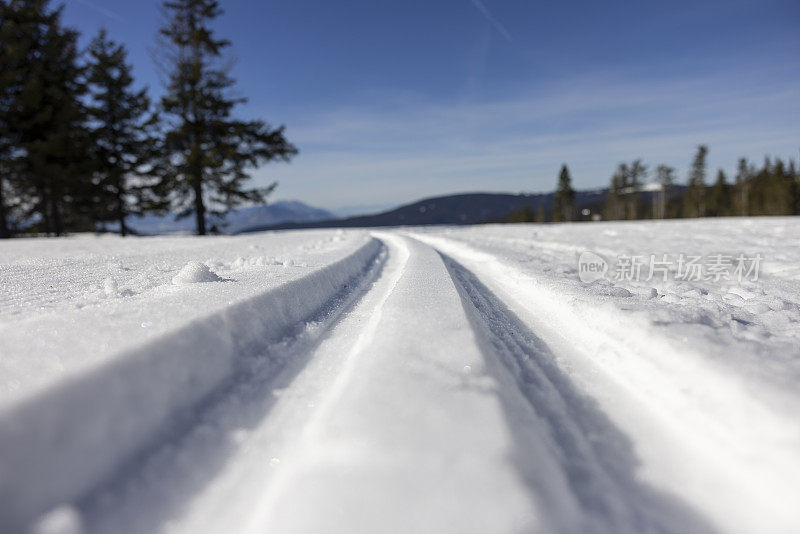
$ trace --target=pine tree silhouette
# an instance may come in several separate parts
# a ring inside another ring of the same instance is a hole
[[[262,121],[243,121],[232,118],[232,109],[247,99],[231,96],[230,91],[235,82],[222,62],[223,53],[230,45],[230,41],[215,38],[210,23],[223,13],[217,0],[176,0],[163,3],[168,20],[159,33],[163,39],[164,63],[169,67],[169,80],[166,93],[161,102],[168,124],[165,142],[165,156],[163,162],[173,205],[183,217],[194,213],[198,235],[207,234],[206,215],[222,215],[232,208],[246,202],[263,202],[276,185],[246,190],[245,186],[250,177],[248,170],[264,162],[275,160],[289,161],[298,151],[284,136],[284,127],[272,128]]]
[[[683,216],[688,217],[701,217],[705,215],[705,203],[706,187],[705,183],[706,169],[706,159],[708,150],[705,145],[699,145],[692,164],[689,176],[688,186],[683,198],[684,202]]]
[[[575,192],[572,188],[570,173],[565,163],[560,170],[557,189],[554,197],[553,218],[553,222],[570,221],[573,219]]]
[[[101,30],[88,49],[89,58],[88,81],[92,99],[88,114],[93,127],[92,134],[96,196],[94,211],[100,221],[113,220],[119,223],[121,236],[125,236],[128,232],[126,217],[131,214],[142,214],[145,210],[163,206],[157,190],[158,185],[153,164],[157,155],[157,116],[151,112],[147,89],[133,90],[132,68],[126,61],[127,52],[123,46],[109,40],[105,30]]]

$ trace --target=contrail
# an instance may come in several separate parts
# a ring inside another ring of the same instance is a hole
[[[477,8],[492,25],[493,27],[509,41],[511,41],[511,36],[507,29],[492,15],[488,9],[481,0],[471,0],[472,4]]]
[[[118,14],[112,10],[98,5],[88,0],[78,0],[78,2],[89,8],[94,10],[107,17],[120,22],[123,22],[123,18]]]

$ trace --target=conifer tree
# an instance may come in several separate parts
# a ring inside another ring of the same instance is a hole
[[[4,165],[16,179],[16,193],[25,199],[24,211],[19,214],[24,218],[38,216],[41,230],[60,236],[68,228],[83,224],[77,210],[81,197],[87,192],[88,135],[84,126],[85,112],[81,100],[85,92],[82,68],[78,65],[77,32],[61,25],[61,7],[51,10],[48,0],[8,0],[3,4],[2,36],[4,44],[2,66],[5,73],[3,85],[10,85],[7,105],[3,109],[3,122],[7,137],[14,148],[6,157]]]
[[[647,166],[643,164],[641,158],[633,161],[627,173],[628,179],[627,190],[625,196],[625,218],[629,220],[635,220],[639,218],[639,190],[647,174]]]
[[[0,238],[11,237],[9,199],[11,192],[12,176],[13,172],[9,163],[13,147],[13,142],[10,129],[10,111],[13,100],[13,95],[18,83],[15,79],[14,57],[15,49],[12,39],[14,31],[11,25],[10,8],[5,0],[0,0]]]
[[[521,209],[517,211],[511,213],[509,217],[508,222],[513,223],[525,223],[534,221],[534,216],[532,208],[530,206],[526,206]]]
[[[13,235],[13,211],[14,181],[13,170],[9,164],[10,154],[10,149],[0,144],[0,239],[8,238]]]
[[[31,32],[25,31],[22,5],[5,0],[0,0],[0,238],[10,237],[13,232],[15,209],[22,203],[18,168],[19,162],[15,157],[19,140],[18,116],[16,112],[17,103],[25,75],[24,69],[25,53],[31,46]]]
[[[627,211],[627,199],[626,197],[629,191],[630,183],[630,172],[627,163],[620,163],[616,174],[617,186],[616,190],[617,192],[618,204],[614,219],[621,220],[625,219]]]
[[[675,169],[666,165],[661,164],[656,169],[656,180],[660,187],[659,193],[654,199],[654,218],[659,219],[663,219],[667,217],[667,200],[669,196],[671,188],[674,182],[674,175]]]
[[[706,158],[708,151],[706,145],[699,145],[692,164],[689,176],[688,186],[684,194],[683,216],[688,217],[701,217],[705,215],[705,201],[706,187],[705,183],[706,169]]]
[[[146,87],[137,91],[133,89],[132,67],[126,61],[127,52],[124,47],[108,39],[104,29],[91,43],[88,50],[89,56],[88,81],[92,100],[88,114],[93,128],[92,135],[97,193],[96,206],[103,211],[100,215],[101,220],[113,220],[119,223],[121,236],[125,236],[128,232],[126,217],[131,214],[141,214],[145,209],[160,207],[160,202],[156,190],[158,183],[153,177],[153,164],[156,154],[156,115],[151,112]]]
[[[554,222],[571,221],[573,217],[575,192],[572,188],[571,183],[571,178],[566,164],[564,164],[560,171],[557,189],[554,196],[553,219]]]
[[[712,216],[727,216],[731,214],[732,204],[732,196],[730,188],[727,182],[726,176],[723,170],[719,169],[717,176],[717,180],[708,193],[707,208],[707,215]]]
[[[797,183],[787,170],[782,160],[778,159],[773,163],[767,156],[762,169],[754,173],[747,183],[749,193],[747,198],[749,215],[789,215],[795,212],[795,199]]]
[[[184,215],[195,214],[197,234],[207,234],[206,215],[219,215],[244,202],[262,202],[276,184],[260,189],[245,189],[245,182],[250,178],[248,170],[263,162],[274,160],[288,161],[298,150],[284,138],[284,127],[272,128],[260,120],[244,121],[232,118],[233,107],[247,100],[229,95],[235,82],[222,62],[224,52],[230,45],[230,41],[215,38],[210,23],[222,13],[218,0],[170,0],[163,4],[168,20],[160,31],[167,51],[164,60],[170,69],[167,91],[160,104],[170,120],[165,141],[167,175],[170,179],[173,205]]]
[[[540,201],[535,215],[534,222],[541,223],[547,222],[546,221],[546,216],[545,209],[543,203]]]
[[[620,163],[615,173],[612,177],[609,189],[606,195],[604,209],[604,218],[607,220],[618,220],[623,218],[625,209],[624,200],[624,193],[628,178],[628,168],[626,163]]]
[[[765,157],[764,166],[760,169],[755,171],[749,183],[749,193],[748,198],[749,214],[757,216],[764,215],[770,215],[771,188],[772,182],[772,163],[768,157]]]
[[[10,220],[11,216],[10,211],[10,198],[12,195],[12,178],[13,172],[9,162],[11,155],[12,147],[10,137],[7,128],[5,113],[0,113],[0,239],[7,238],[11,236]],[[6,98],[6,92],[3,87],[0,87],[0,109],[6,109],[8,102]],[[2,68],[2,60],[0,60],[0,85],[4,83]]]
[[[769,193],[770,199],[768,211],[770,215],[791,215],[793,204],[793,180],[787,171],[786,167],[781,159],[777,159],[772,169],[769,186]]]
[[[749,215],[749,209],[750,181],[753,173],[748,163],[746,158],[740,158],[738,162],[737,173],[735,179],[735,206],[736,214],[740,216],[745,216]]]
[[[794,161],[790,159],[787,171],[787,175],[790,182],[791,212],[794,216],[800,214],[800,177],[797,172]]]

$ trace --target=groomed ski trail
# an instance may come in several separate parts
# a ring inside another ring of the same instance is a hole
[[[167,532],[224,531],[247,532],[599,532],[712,532],[711,528],[680,500],[641,483],[635,476],[637,462],[630,443],[554,363],[550,350],[463,266],[416,239],[387,232],[374,234],[388,251],[379,276],[352,308],[345,311],[301,358],[308,363],[280,388],[272,382],[271,406],[251,428],[237,430],[230,422],[243,407],[235,403],[201,424],[185,442],[168,445],[178,449],[154,453],[138,467],[147,476],[129,477],[96,491],[81,505],[89,532],[103,532],[125,523],[133,533],[159,528]],[[190,482],[205,460],[202,443],[221,431],[231,433],[235,440],[221,466],[199,489]],[[164,488],[187,492],[156,523],[147,513],[168,496]]]
[[[166,413],[154,412],[132,434],[134,441],[73,481],[61,480],[57,491],[29,501],[8,531],[45,532],[55,524],[90,533],[200,532],[353,533],[622,533],[697,534],[795,531],[800,521],[792,506],[800,465],[783,444],[795,441],[794,428],[760,402],[740,393],[737,381],[688,353],[657,354],[638,333],[593,318],[500,257],[447,238],[414,231],[378,231],[350,256],[294,285],[321,283],[324,293],[276,326],[264,319],[279,310],[294,309],[303,298],[284,285],[249,306],[266,317],[245,323],[261,329],[247,334],[247,344],[229,338],[215,342],[210,326],[232,322],[229,308],[183,332],[210,336],[209,347],[222,347],[225,365]],[[68,459],[82,457],[80,429],[63,430],[77,441],[60,456],[49,457],[35,473],[38,485],[50,475],[69,475]],[[174,333],[143,351],[144,356],[170,350],[175,367],[192,361]],[[736,439],[750,440],[755,432],[777,454],[753,460]],[[103,387],[121,379],[112,367],[100,369],[92,381]],[[5,485],[24,484],[28,464],[22,463]],[[37,432],[15,414],[23,432]],[[33,405],[44,414],[46,397]],[[767,484],[777,489],[773,496],[761,491]],[[137,382],[127,384],[136,399]],[[769,515],[769,529],[758,521]]]

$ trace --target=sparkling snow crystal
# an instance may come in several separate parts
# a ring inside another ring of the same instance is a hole
[[[180,285],[192,283],[196,283],[220,281],[224,280],[211,270],[208,266],[203,263],[195,261],[189,261],[172,280],[172,284]]]

